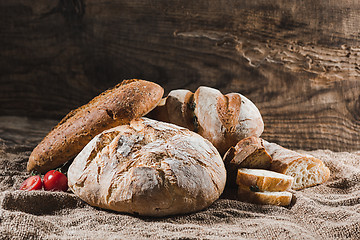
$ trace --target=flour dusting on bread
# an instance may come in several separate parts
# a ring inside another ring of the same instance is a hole
[[[199,135],[184,128],[175,125],[142,118],[125,125],[119,126],[104,132],[94,138],[75,159],[68,171],[69,185],[73,192],[82,199],[91,205],[122,212],[135,213],[150,216],[161,216],[192,212],[200,210],[208,206],[218,198],[224,189],[226,178],[225,168],[220,155],[211,143]],[[100,142],[106,138],[106,144]],[[94,150],[97,154],[91,154]]]

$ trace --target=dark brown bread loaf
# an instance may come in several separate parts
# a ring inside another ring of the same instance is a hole
[[[105,130],[121,124],[129,123],[133,119],[143,116],[153,109],[160,101],[163,95],[163,88],[157,84],[143,80],[133,79],[131,80],[126,80],[96,97],[88,103],[69,113],[39,144],[33,151],[30,156],[27,167],[28,171],[44,172],[57,167],[63,164],[77,155],[88,142],[95,136]]]

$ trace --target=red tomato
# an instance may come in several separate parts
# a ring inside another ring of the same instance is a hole
[[[29,191],[34,190],[38,190],[42,189],[42,183],[41,179],[39,175],[35,175],[28,178],[24,181],[20,187],[20,190],[27,190]]]
[[[50,191],[67,191],[68,189],[68,180],[66,176],[62,173],[56,170],[52,170],[48,172],[47,172],[44,177],[43,179],[44,189]]]

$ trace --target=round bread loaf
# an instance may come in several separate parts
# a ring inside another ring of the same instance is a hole
[[[217,89],[202,86],[198,88],[194,95],[195,108],[194,112],[196,116],[199,127],[198,133],[214,144],[214,145],[222,155],[231,147],[236,145],[241,139],[251,136],[259,137],[262,133],[264,129],[264,124],[260,113],[255,104],[244,96],[238,93],[229,93],[224,95]]]
[[[61,120],[59,124],[55,127],[48,134],[36,147],[31,154],[27,166],[27,171],[35,171],[43,173],[49,170],[60,166],[77,155],[88,142],[96,135],[107,129],[123,124],[129,123],[133,119],[138,118],[143,116],[153,109],[161,100],[164,91],[162,87],[155,83],[143,80],[134,79],[130,80],[126,80],[96,97],[88,103],[71,112]]]
[[[259,137],[262,133],[264,129],[264,125],[262,117],[258,109],[253,102],[244,96],[238,93],[230,93],[223,95],[219,90],[209,87],[201,86],[193,93],[188,90],[180,89],[171,91],[165,99],[151,112],[147,116],[150,118],[175,124],[189,129],[198,133],[212,143],[217,149],[221,155],[224,155],[229,148],[236,145],[242,139],[252,136]]]
[[[202,210],[218,199],[223,191],[226,180],[226,171],[221,157],[217,150],[210,142],[199,135],[187,129],[171,124],[145,118],[132,121],[128,124],[119,126],[105,131],[93,138],[78,155],[70,166],[68,172],[69,187],[75,194],[90,205],[112,210],[146,216],[162,216],[187,213]]]

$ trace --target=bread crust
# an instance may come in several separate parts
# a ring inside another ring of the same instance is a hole
[[[289,190],[293,184],[294,178],[290,176],[283,174],[277,173],[272,171],[259,169],[246,169],[242,168],[237,170],[238,172],[236,180],[236,184],[248,187],[249,189],[252,188],[257,191],[266,192],[264,191],[271,192],[279,192]]]
[[[219,153],[210,142],[190,130],[171,124],[145,118],[141,118],[130,123],[107,130],[96,136],[79,154],[74,160],[68,171],[69,187],[75,194],[90,205],[121,212],[157,217],[198,211],[205,208],[218,199],[224,188],[226,180],[226,171]]]
[[[299,190],[304,188],[313,186],[324,183],[329,179],[330,175],[330,170],[324,164],[321,160],[314,157],[310,155],[298,153],[298,152],[285,148],[275,143],[271,143],[263,140],[265,149],[273,159],[270,170],[274,171],[294,177],[294,181],[292,189]]]
[[[107,129],[111,128],[120,124],[124,124],[129,122],[133,119],[143,116],[154,108],[158,104],[162,97],[164,91],[162,87],[154,83],[143,80],[133,79],[126,80],[96,97],[88,103],[72,111],[61,120],[34,149],[30,155],[27,167],[27,171],[36,171],[42,173],[55,168],[63,164],[77,155],[88,142],[96,135]]]
[[[210,87],[201,86],[193,93],[187,90],[172,90],[167,97],[165,105],[167,107],[160,106],[154,109],[149,115],[149,117],[158,120],[173,123],[187,128],[198,133],[202,136],[207,139],[217,148],[222,156],[229,148],[245,137],[254,136],[258,137],[262,134],[264,127],[263,121],[260,113],[256,106],[248,99],[244,96],[238,93],[231,93],[224,95],[218,90]],[[166,108],[167,114],[163,113]]]
[[[168,114],[169,122],[177,125],[183,127],[187,128],[193,131],[194,131],[193,117],[193,111],[192,107],[193,99],[193,94],[191,91],[183,89],[178,89],[180,90],[175,90],[171,91],[167,97],[167,106],[170,107],[171,105],[171,109],[167,109],[168,113],[172,114]]]
[[[272,159],[263,146],[262,139],[254,136],[253,136],[242,139],[234,147],[230,147],[223,157],[224,163],[226,167],[227,171],[228,179],[228,184],[234,185],[235,183],[239,168],[269,169],[271,165]]]

